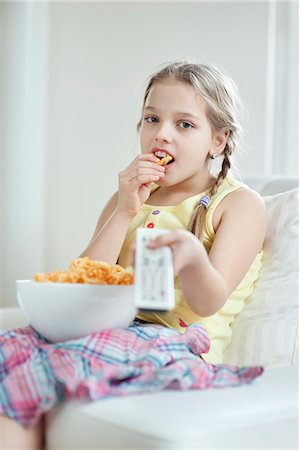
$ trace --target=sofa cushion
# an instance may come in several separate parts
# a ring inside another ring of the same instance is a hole
[[[0,330],[8,330],[14,328],[24,327],[28,325],[28,320],[25,316],[24,314],[19,307],[6,307],[4,308],[0,308]]]
[[[264,374],[250,385],[221,389],[182,391],[169,390],[155,393],[105,399],[89,403],[69,402],[51,411],[47,416],[47,450],[63,449],[106,450],[132,449],[153,450],[170,449],[174,450],[223,449],[257,449],[296,448],[297,438],[297,401],[294,391],[297,381],[297,372],[295,367],[268,369]]]
[[[298,361],[298,329],[299,315],[298,294],[299,266],[298,250],[299,234],[299,189],[295,188],[289,191],[271,196],[264,197],[268,216],[268,226],[264,249],[264,260],[260,275],[253,293],[247,301],[245,306],[232,325],[233,334],[231,343],[225,353],[225,363],[234,364],[241,366],[248,365],[261,365],[270,367],[291,365]]]

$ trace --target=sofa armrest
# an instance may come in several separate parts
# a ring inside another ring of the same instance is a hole
[[[8,307],[6,308],[0,308],[0,330],[4,330],[23,327],[28,325],[28,321],[27,319],[19,307]]]

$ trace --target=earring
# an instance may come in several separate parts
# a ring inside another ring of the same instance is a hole
[[[216,154],[212,154],[214,155],[211,155],[211,159],[215,159],[217,155]]]

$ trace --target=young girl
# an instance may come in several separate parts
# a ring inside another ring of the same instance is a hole
[[[189,324],[202,323],[207,330],[211,342],[209,353],[199,355],[208,363],[220,363],[231,336],[230,324],[241,310],[247,297],[251,294],[261,266],[262,249],[266,230],[266,216],[264,204],[259,195],[229,175],[230,157],[235,148],[240,129],[236,115],[237,98],[234,84],[214,67],[205,65],[178,62],[167,66],[152,76],[146,89],[139,126],[141,152],[128,167],[119,174],[119,188],[109,201],[100,216],[93,236],[87,248],[81,255],[113,264],[117,262],[125,267],[132,264],[132,248],[137,227],[159,227],[171,231],[151,242],[152,249],[166,245],[172,249],[175,275],[175,287],[176,303],[174,310],[166,313],[142,312],[138,314],[136,323],[153,323],[176,329],[183,333]],[[4,441],[14,448],[40,448],[42,436],[42,420],[38,427],[26,429],[10,419],[0,415],[0,429],[5,430]],[[223,158],[221,170],[217,176],[211,174],[211,159]],[[158,165],[160,159],[170,155],[171,161],[166,166]],[[0,435],[0,448],[4,448],[1,439]]]
[[[175,309],[167,313],[139,313],[137,318],[147,322],[156,323],[182,330],[191,323],[202,323],[207,329],[211,342],[210,353],[201,356],[207,361],[213,363],[222,363],[223,353],[230,341],[231,333],[230,325],[241,310],[247,297],[251,294],[261,266],[262,248],[266,230],[266,214],[264,204],[259,195],[231,177],[229,171],[231,164],[230,157],[235,148],[240,129],[236,113],[238,100],[234,83],[212,66],[178,62],[167,66],[152,76],[146,89],[139,126],[141,154],[119,175],[119,190],[112,197],[100,216],[94,235],[83,256],[128,266],[132,260],[132,245],[137,227],[162,228],[171,230],[169,234],[157,238],[152,244],[153,249],[165,245],[170,246],[173,252],[176,304]],[[223,158],[221,170],[216,178],[210,172],[210,161],[216,158]],[[159,159],[168,155],[173,159],[165,166],[158,165]]]

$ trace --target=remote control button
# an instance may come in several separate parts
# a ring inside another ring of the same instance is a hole
[[[154,226],[155,226],[153,222],[151,222],[146,226],[149,228],[154,228]]]
[[[156,215],[160,214],[160,211],[159,210],[155,210],[151,213],[154,215]]]

